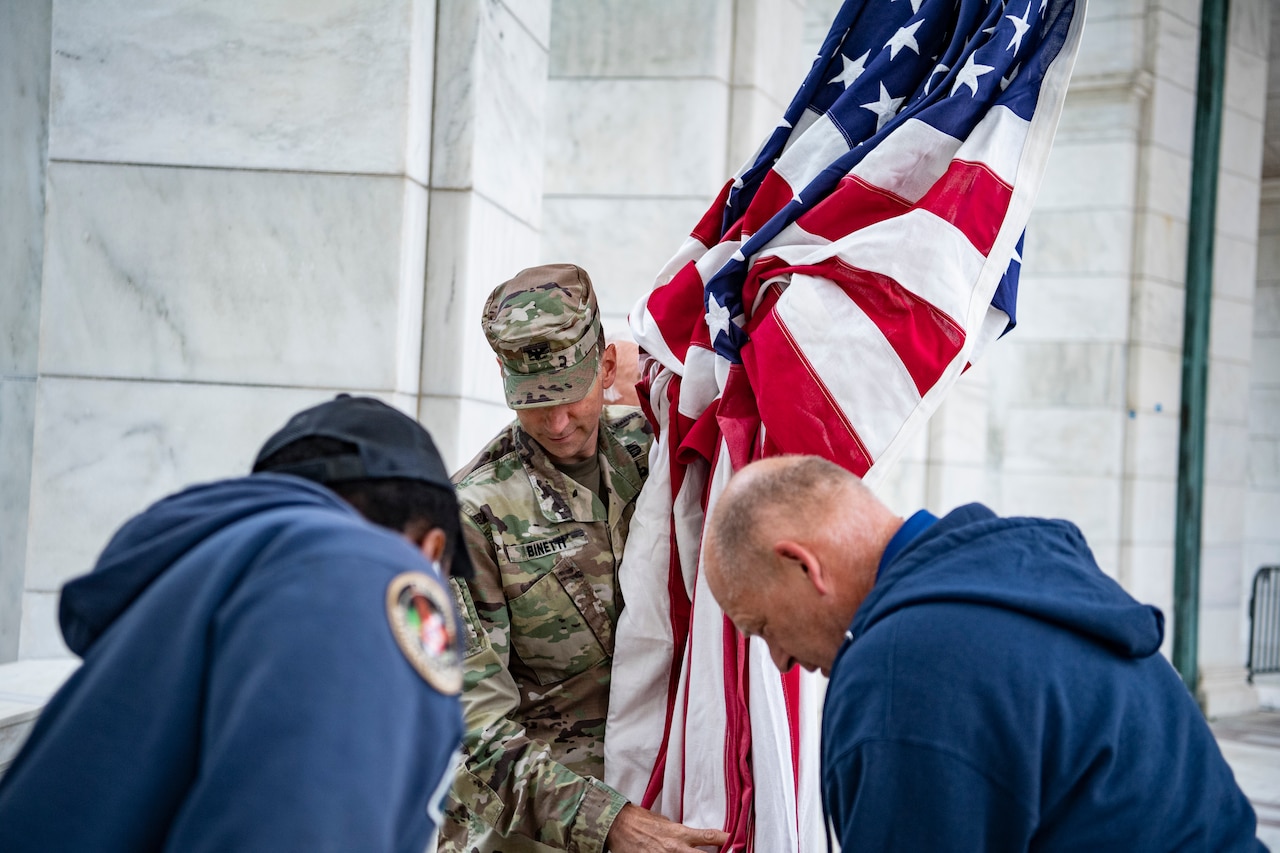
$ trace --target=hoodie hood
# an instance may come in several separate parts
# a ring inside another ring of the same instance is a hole
[[[950,513],[913,539],[882,569],[877,582],[855,615],[850,633],[854,641],[882,619],[902,608],[924,603],[971,603],[1008,609],[1066,628],[1105,646],[1122,657],[1141,658],[1157,653],[1163,638],[1163,614],[1155,607],[1138,603],[1099,568],[1079,529],[1068,521],[1030,518],[1001,518],[981,504],[969,504]]]
[[[323,506],[355,514],[355,510],[326,488],[290,475],[258,474],[248,477],[194,486],[160,501],[127,522],[111,539],[91,572],[64,585],[59,606],[59,622],[67,646],[82,657],[102,633],[130,606],[135,599],[173,564],[198,544],[245,518],[276,509]]]

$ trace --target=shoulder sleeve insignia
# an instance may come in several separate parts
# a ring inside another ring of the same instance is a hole
[[[393,577],[388,586],[386,596],[387,613],[391,630],[397,644],[415,670],[437,691],[446,695],[455,695],[461,690],[463,677],[455,611],[447,593],[438,581],[423,572],[406,572]]]

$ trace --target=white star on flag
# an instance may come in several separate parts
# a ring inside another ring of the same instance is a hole
[[[925,21],[921,20],[910,26],[901,28],[890,38],[885,47],[890,49],[892,61],[903,47],[908,47],[918,55],[919,47],[915,39],[914,34]]]
[[[877,126],[877,132],[881,129],[885,123],[892,119],[905,99],[904,97],[894,98],[890,97],[882,81],[879,85],[880,89],[880,97],[878,101],[866,104],[861,104],[862,108],[870,110],[878,115]]]
[[[964,65],[958,74],[950,94],[954,96],[961,86],[968,86],[971,90],[971,97],[976,97],[978,88],[978,79],[993,70],[993,66],[987,66],[977,62],[975,53],[970,54]]]
[[[865,65],[869,55],[869,50],[856,60],[842,54],[843,68],[840,74],[828,81],[830,83],[840,82],[845,89],[858,79],[865,70]]]
[[[1028,20],[1031,6],[1031,0],[1028,0],[1028,4],[1021,18],[1011,15],[1005,17],[1012,22],[1015,30],[1007,49],[1013,49],[1015,54],[1021,49],[1022,39],[1030,27]]]
[[[731,320],[730,313],[726,307],[718,303],[714,295],[710,295],[708,309],[705,315],[705,321],[710,331],[713,343],[719,333],[727,333]]]

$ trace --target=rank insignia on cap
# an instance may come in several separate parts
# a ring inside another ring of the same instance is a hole
[[[457,639],[456,616],[447,593],[437,581],[423,572],[406,572],[393,577],[387,589],[386,601],[389,623],[397,644],[416,671],[433,687],[442,694],[453,695],[461,691],[463,675]]]

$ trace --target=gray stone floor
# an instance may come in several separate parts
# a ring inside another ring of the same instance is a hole
[[[1238,783],[1253,803],[1258,819],[1258,837],[1274,851],[1280,852],[1280,710],[1265,711],[1220,719],[1210,723],[1222,751],[1233,770]]]

